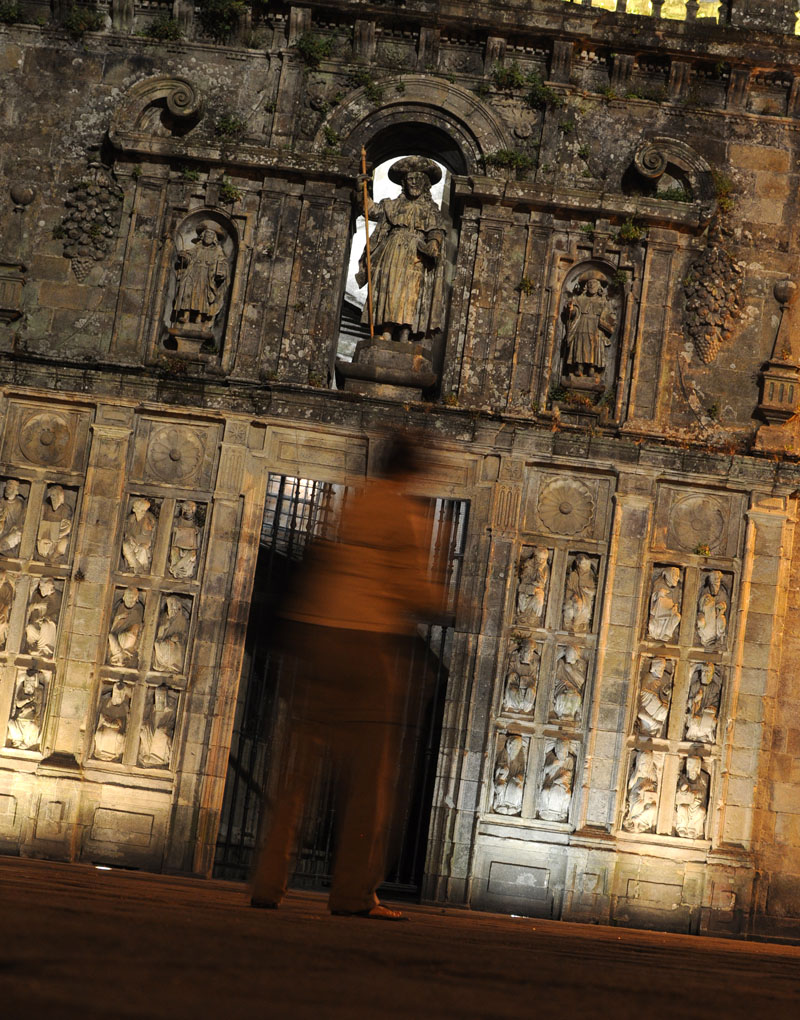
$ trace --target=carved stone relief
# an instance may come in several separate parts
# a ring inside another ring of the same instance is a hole
[[[661,657],[652,657],[647,665],[647,670],[642,677],[640,685],[635,731],[644,738],[660,738],[665,737],[672,696],[675,662]]]
[[[140,733],[138,756],[137,760],[139,765],[146,768],[168,768],[170,763],[177,714],[178,694],[165,685],[147,689],[144,715]]]
[[[47,467],[64,464],[68,457],[73,439],[69,421],[65,416],[54,412],[45,412],[28,417],[19,433],[19,446],[25,457],[32,463]]]
[[[637,751],[634,755],[627,787],[626,809],[622,824],[624,830],[635,833],[654,832],[656,824],[659,780],[658,769],[651,751]]]
[[[517,591],[517,621],[521,626],[539,627],[543,626],[550,578],[550,551],[544,547],[538,546],[523,550],[519,568],[519,579]]]
[[[37,558],[48,564],[60,564],[66,562],[73,529],[76,493],[59,485],[52,485],[46,491],[37,532],[36,547]]]
[[[579,480],[559,477],[546,482],[540,489],[537,508],[540,520],[547,530],[554,534],[563,535],[578,535],[585,532],[592,519],[594,508],[594,498],[589,488]]]
[[[568,566],[563,607],[563,625],[565,630],[572,634],[584,634],[591,630],[596,596],[599,558],[578,552],[570,560]]]
[[[6,571],[0,571],[0,651],[5,650],[8,636],[9,621],[16,587],[16,575]]]
[[[27,506],[28,486],[24,488],[18,480],[11,478],[5,480],[3,487],[3,496],[0,500],[0,555],[10,557],[18,555],[20,545]]]
[[[669,544],[671,548],[677,548],[692,553],[704,547],[713,552],[717,550],[725,529],[725,514],[719,501],[709,496],[691,495],[675,501],[670,512],[669,527]]]
[[[711,662],[695,663],[692,671],[687,700],[686,718],[684,739],[700,743],[713,744],[716,736],[722,689],[722,680],[719,668]]]
[[[575,745],[567,741],[557,739],[552,744],[545,756],[539,800],[538,816],[543,819],[562,822],[568,819],[571,799],[574,786],[576,763]]]
[[[685,331],[693,343],[699,359],[705,365],[711,364],[716,358],[723,344],[733,339],[737,323],[743,315],[743,291],[744,267],[730,254],[730,247],[717,224],[709,229],[707,246],[694,262],[684,281],[685,307]]]
[[[118,229],[121,217],[123,193],[113,179],[110,171],[99,163],[93,161],[78,181],[70,187],[65,203],[68,209],[61,223],[60,234],[64,239],[63,255],[70,259],[74,275],[81,282],[85,279],[94,263],[105,259]]]
[[[688,756],[679,778],[676,793],[674,831],[677,836],[690,839],[702,839],[704,835],[709,793],[709,776],[702,768],[702,759],[695,756]]]
[[[681,608],[683,580],[682,568],[673,565],[657,566],[654,571],[649,605],[648,636],[654,641],[669,643],[677,640],[677,633],[681,619]]]
[[[514,642],[514,646],[509,659],[503,702],[503,712],[530,714],[534,711],[538,684],[540,664],[540,653],[536,645],[528,637],[518,637]]]
[[[551,717],[559,722],[576,723],[580,720],[588,665],[582,654],[581,649],[574,645],[568,645],[558,650],[556,659]]]
[[[13,400],[9,402],[3,439],[2,457],[6,462],[18,464],[24,462],[37,467],[67,471],[82,471],[89,446],[89,428],[93,412],[62,407],[56,408],[53,402],[48,406]]]
[[[518,734],[507,734],[495,762],[493,773],[492,804],[492,811],[499,814],[512,815],[521,815],[525,778],[528,741]]]
[[[108,638],[107,660],[110,665],[128,668],[137,668],[139,655],[139,643],[141,636],[144,614],[144,606],[136,587],[128,587],[119,592],[116,598]]]
[[[132,686],[121,681],[113,684],[106,685],[101,695],[97,722],[94,737],[93,758],[109,762],[121,762],[123,757],[131,703]]]
[[[179,673],[183,671],[187,645],[191,608],[191,598],[172,594],[164,599],[159,617],[153,651],[152,667],[155,671]]]
[[[589,269],[577,276],[570,288],[566,288],[562,316],[565,325],[563,369],[562,375],[566,385],[589,389],[604,388],[603,376],[610,357],[610,349],[616,335],[619,318],[619,299],[615,300],[610,293],[613,288],[607,276],[597,269]]]
[[[203,441],[195,430],[185,426],[169,425],[153,430],[147,452],[147,465],[155,477],[166,482],[176,483],[185,481],[196,473],[205,453]]]
[[[18,670],[7,730],[6,746],[24,750],[38,750],[40,746],[42,729],[48,686],[47,674],[34,669]]]
[[[182,354],[195,354],[201,351],[213,353],[219,351],[222,342],[234,271],[237,245],[233,225],[218,213],[208,210],[190,214],[177,228],[174,238],[175,254],[171,271],[165,313],[166,335],[163,346]]]
[[[704,649],[724,648],[726,644],[730,612],[730,580],[719,569],[702,572],[697,610],[696,623],[697,638]]]
[[[48,577],[43,577],[34,586],[29,597],[25,630],[24,650],[29,654],[52,659],[54,654],[63,593],[63,582],[56,582]]]
[[[186,500],[176,505],[173,527],[170,544],[168,570],[171,576],[177,579],[192,579],[196,576],[198,559],[202,541],[202,533],[207,507],[190,500]]]
[[[151,571],[153,547],[157,526],[157,515],[161,504],[147,497],[133,497],[130,502],[130,509],[125,523],[121,549],[121,570],[136,574],[147,574]]]

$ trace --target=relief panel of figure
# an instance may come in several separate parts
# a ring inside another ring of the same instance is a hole
[[[540,663],[540,654],[534,643],[527,637],[516,638],[513,650],[509,659],[503,703],[503,712],[531,714],[534,710],[538,683]]]
[[[187,644],[192,600],[175,595],[169,595],[164,600],[158,622],[153,649],[152,668],[157,671],[179,673],[183,670]]]
[[[721,648],[726,645],[730,608],[730,582],[720,570],[712,570],[703,574],[698,601],[696,622],[697,636],[704,649]]]
[[[148,768],[169,768],[177,714],[178,694],[164,685],[154,688],[148,688],[145,711],[141,729],[138,754],[138,765]]]
[[[58,485],[50,486],[46,493],[36,538],[36,554],[39,559],[48,564],[57,564],[65,562],[67,558],[73,527],[74,504],[75,494]]]
[[[661,738],[665,736],[666,728],[671,702],[673,686],[674,661],[659,657],[652,657],[649,662],[648,672],[641,679],[635,731],[644,738]]]
[[[50,658],[54,655],[63,590],[62,584],[58,584],[48,577],[42,577],[33,588],[29,598],[25,630],[24,650],[29,654]]]
[[[23,671],[18,671],[8,724],[6,746],[24,750],[39,750],[47,691],[46,674],[34,669]]]
[[[612,294],[613,287],[604,273],[594,268],[580,273],[574,283],[567,284],[562,313],[564,328],[564,344],[562,377],[565,385],[585,389],[603,389],[607,365],[613,365],[614,357],[613,351],[621,308],[621,300]]]
[[[151,568],[153,547],[157,525],[157,518],[153,511],[153,501],[144,497],[135,497],[131,503],[131,508],[123,531],[122,550],[123,570],[135,574],[148,574]]]
[[[108,638],[108,662],[114,666],[129,668],[138,668],[138,647],[143,624],[144,608],[137,588],[129,587],[123,590],[114,607]]]
[[[8,557],[18,556],[27,505],[27,498],[19,481],[10,477],[5,482],[3,488],[3,496],[0,500],[0,555]]]
[[[183,353],[195,354],[201,350],[212,351],[218,348],[223,338],[233,275],[236,247],[230,224],[224,226],[207,215],[198,219],[198,214],[193,214],[179,226],[175,236],[176,253],[170,287],[171,300],[166,313],[167,336],[165,346]]]
[[[591,628],[597,588],[597,565],[594,559],[583,553],[577,553],[570,563],[568,569],[563,607],[563,619],[564,629],[573,634],[582,634],[588,632]]]
[[[492,812],[508,815],[521,815],[522,804],[526,767],[526,743],[520,735],[508,734],[496,759],[493,772]]]
[[[8,637],[9,623],[16,585],[16,576],[6,571],[0,571],[0,651],[5,650]]]
[[[524,550],[519,569],[519,579],[517,591],[517,621],[521,626],[539,627],[543,626],[550,577],[549,550],[544,547],[533,547],[528,554]]]
[[[722,681],[719,669],[712,663],[697,663],[692,671],[687,701],[687,711],[684,738],[695,742],[713,744],[716,736],[722,689]]]
[[[656,824],[658,801],[658,769],[651,751],[639,751],[635,754],[628,783],[626,809],[622,824],[624,830],[635,833],[654,832]]]
[[[124,753],[132,690],[131,685],[121,682],[106,686],[101,695],[98,718],[94,736],[93,757],[102,761],[121,762]]]
[[[709,792],[709,776],[702,768],[702,759],[695,756],[689,756],[680,775],[676,792],[674,830],[677,836],[690,839],[702,839],[704,834]]]
[[[677,641],[677,633],[681,619],[682,573],[679,567],[670,565],[657,568],[653,580],[649,604],[648,635],[652,640],[667,643]]]
[[[186,500],[176,507],[176,518],[173,528],[170,545],[168,569],[171,576],[177,579],[193,579],[196,575],[198,558],[202,537],[201,523],[204,519],[205,507],[199,507],[193,500]]]
[[[568,645],[558,651],[556,663],[551,717],[559,722],[576,723],[581,719],[584,690],[586,682],[588,665],[579,648],[573,645]]]
[[[542,784],[540,793],[538,814],[541,819],[563,822],[568,819],[570,804],[574,785],[576,765],[576,758],[569,741],[556,740],[545,756]]]

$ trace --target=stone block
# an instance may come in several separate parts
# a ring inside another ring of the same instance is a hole
[[[740,143],[732,143],[728,150],[729,157],[733,163],[743,170],[752,170],[760,172],[787,173],[792,169],[790,153],[782,149],[759,145],[751,145]]]
[[[773,782],[770,800],[770,805],[771,809],[777,812],[800,813],[800,788],[795,784],[784,782]]]

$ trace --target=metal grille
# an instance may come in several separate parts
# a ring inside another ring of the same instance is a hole
[[[271,474],[268,485],[254,595],[246,639],[245,660],[238,699],[214,872],[216,877],[245,880],[252,865],[263,793],[270,781],[270,761],[279,761],[294,684],[292,660],[270,651],[271,640],[263,622],[287,581],[292,562],[300,561],[311,537],[334,538],[348,492],[344,487]],[[467,528],[468,503],[436,499],[428,502],[431,531],[429,562],[431,570],[447,579],[440,623],[418,627],[404,664],[407,671],[406,736],[398,769],[398,795],[388,881],[394,891],[417,895],[421,884],[444,701],[449,673],[453,631],[446,623],[454,616]],[[322,762],[302,820],[293,884],[319,888],[328,885],[335,842],[335,778],[328,762]]]

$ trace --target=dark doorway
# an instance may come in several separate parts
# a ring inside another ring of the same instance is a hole
[[[252,866],[263,794],[271,775],[270,764],[280,757],[294,685],[292,661],[273,650],[274,638],[265,626],[295,564],[301,560],[310,540],[317,536],[334,539],[348,491],[345,487],[279,475],[270,475],[228,770],[214,869],[215,877],[246,881]],[[453,639],[452,626],[419,625],[403,662],[407,671],[406,738],[398,771],[399,791],[387,882],[394,894],[419,895],[425,860],[427,834]],[[334,778],[328,763],[322,761],[301,827],[293,884],[313,888],[325,888],[329,881],[335,846]],[[431,568],[447,576],[447,605],[443,606],[443,623],[454,615],[467,529],[468,503],[461,501],[437,499],[429,501]]]

